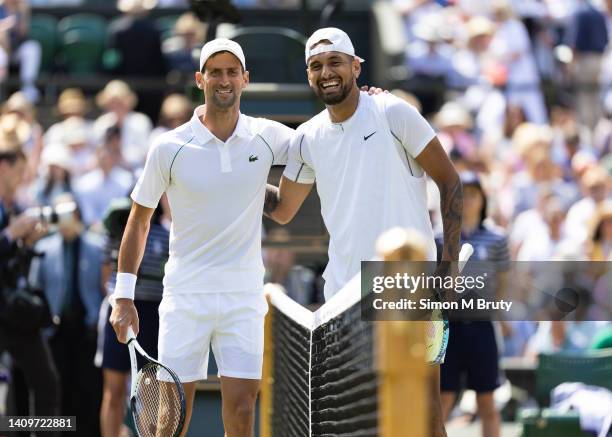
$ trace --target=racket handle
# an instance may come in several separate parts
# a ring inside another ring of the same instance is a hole
[[[460,273],[463,269],[463,268],[473,253],[474,250],[472,245],[468,243],[464,243],[461,248],[458,259],[458,266]]]
[[[130,340],[135,340],[136,338],[136,336],[131,326],[128,327],[127,337],[127,341],[130,342]]]

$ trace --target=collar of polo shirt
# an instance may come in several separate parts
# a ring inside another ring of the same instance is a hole
[[[192,130],[199,144],[203,145],[216,138],[202,122],[199,118],[205,113],[205,105],[201,105],[196,108],[190,121]],[[235,136],[243,138],[250,138],[251,134],[246,125],[243,114],[239,113],[238,123],[232,136]]]

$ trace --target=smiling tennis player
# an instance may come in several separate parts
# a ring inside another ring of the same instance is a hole
[[[200,71],[195,73],[196,84],[204,93],[206,104],[197,108],[189,122],[161,136],[151,147],[144,170],[132,194],[134,202],[121,245],[115,292],[116,303],[110,319],[120,341],[125,342],[128,326],[138,333],[138,317],[133,301],[137,270],[142,258],[151,216],[163,192],[167,194],[173,219],[170,237],[169,259],[165,269],[163,298],[159,308],[159,361],[175,371],[184,387],[187,409],[186,420],[182,435],[186,435],[192,411],[196,381],[206,378],[209,350],[211,343],[221,378],[224,426],[228,437],[252,436],[255,402],[260,384],[263,357],[264,319],[267,309],[263,288],[264,270],[261,253],[261,221],[268,174],[272,165],[284,164],[293,130],[273,121],[249,117],[240,113],[240,96],[250,79],[243,52],[238,43],[225,39],[216,39],[203,46],[200,59]]]
[[[266,198],[266,214],[281,224],[291,220],[311,190],[316,178],[322,216],[330,234],[329,262],[324,273],[326,299],[330,298],[360,271],[361,261],[374,258],[376,239],[385,231],[396,226],[416,229],[427,241],[427,259],[436,261],[435,242],[426,202],[426,172],[440,189],[444,236],[443,261],[458,261],[462,203],[462,188],[458,175],[431,127],[415,108],[390,94],[369,95],[360,91],[357,84],[363,60],[355,55],[353,44],[346,33],[337,28],[324,28],[316,31],[307,41],[305,52],[309,85],[326,106],[325,110],[299,127],[290,147],[288,162],[277,192],[270,186]],[[433,435],[445,436],[438,390],[432,406]],[[435,375],[439,386],[439,366],[435,366]]]

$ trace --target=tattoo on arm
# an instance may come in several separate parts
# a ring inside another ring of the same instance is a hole
[[[264,208],[264,213],[267,217],[271,217],[271,215],[277,207],[279,202],[278,195],[279,190],[278,187],[268,184],[267,184],[265,197]]]
[[[443,185],[440,191],[441,199],[441,212],[443,224],[444,242],[442,257],[443,260],[458,260],[461,227],[463,200],[462,184],[459,178],[451,183]]]

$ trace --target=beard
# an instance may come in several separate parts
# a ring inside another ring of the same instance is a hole
[[[326,105],[335,105],[340,103],[345,100],[350,93],[353,85],[351,81],[343,85],[337,93],[331,94],[325,94],[324,90],[317,85],[314,89],[314,91],[318,98],[322,100]]]
[[[236,103],[237,97],[236,92],[232,93],[232,97],[229,99],[225,100],[221,100],[219,95],[215,92],[212,96],[212,102],[215,107],[222,109],[226,109],[231,107]]]

